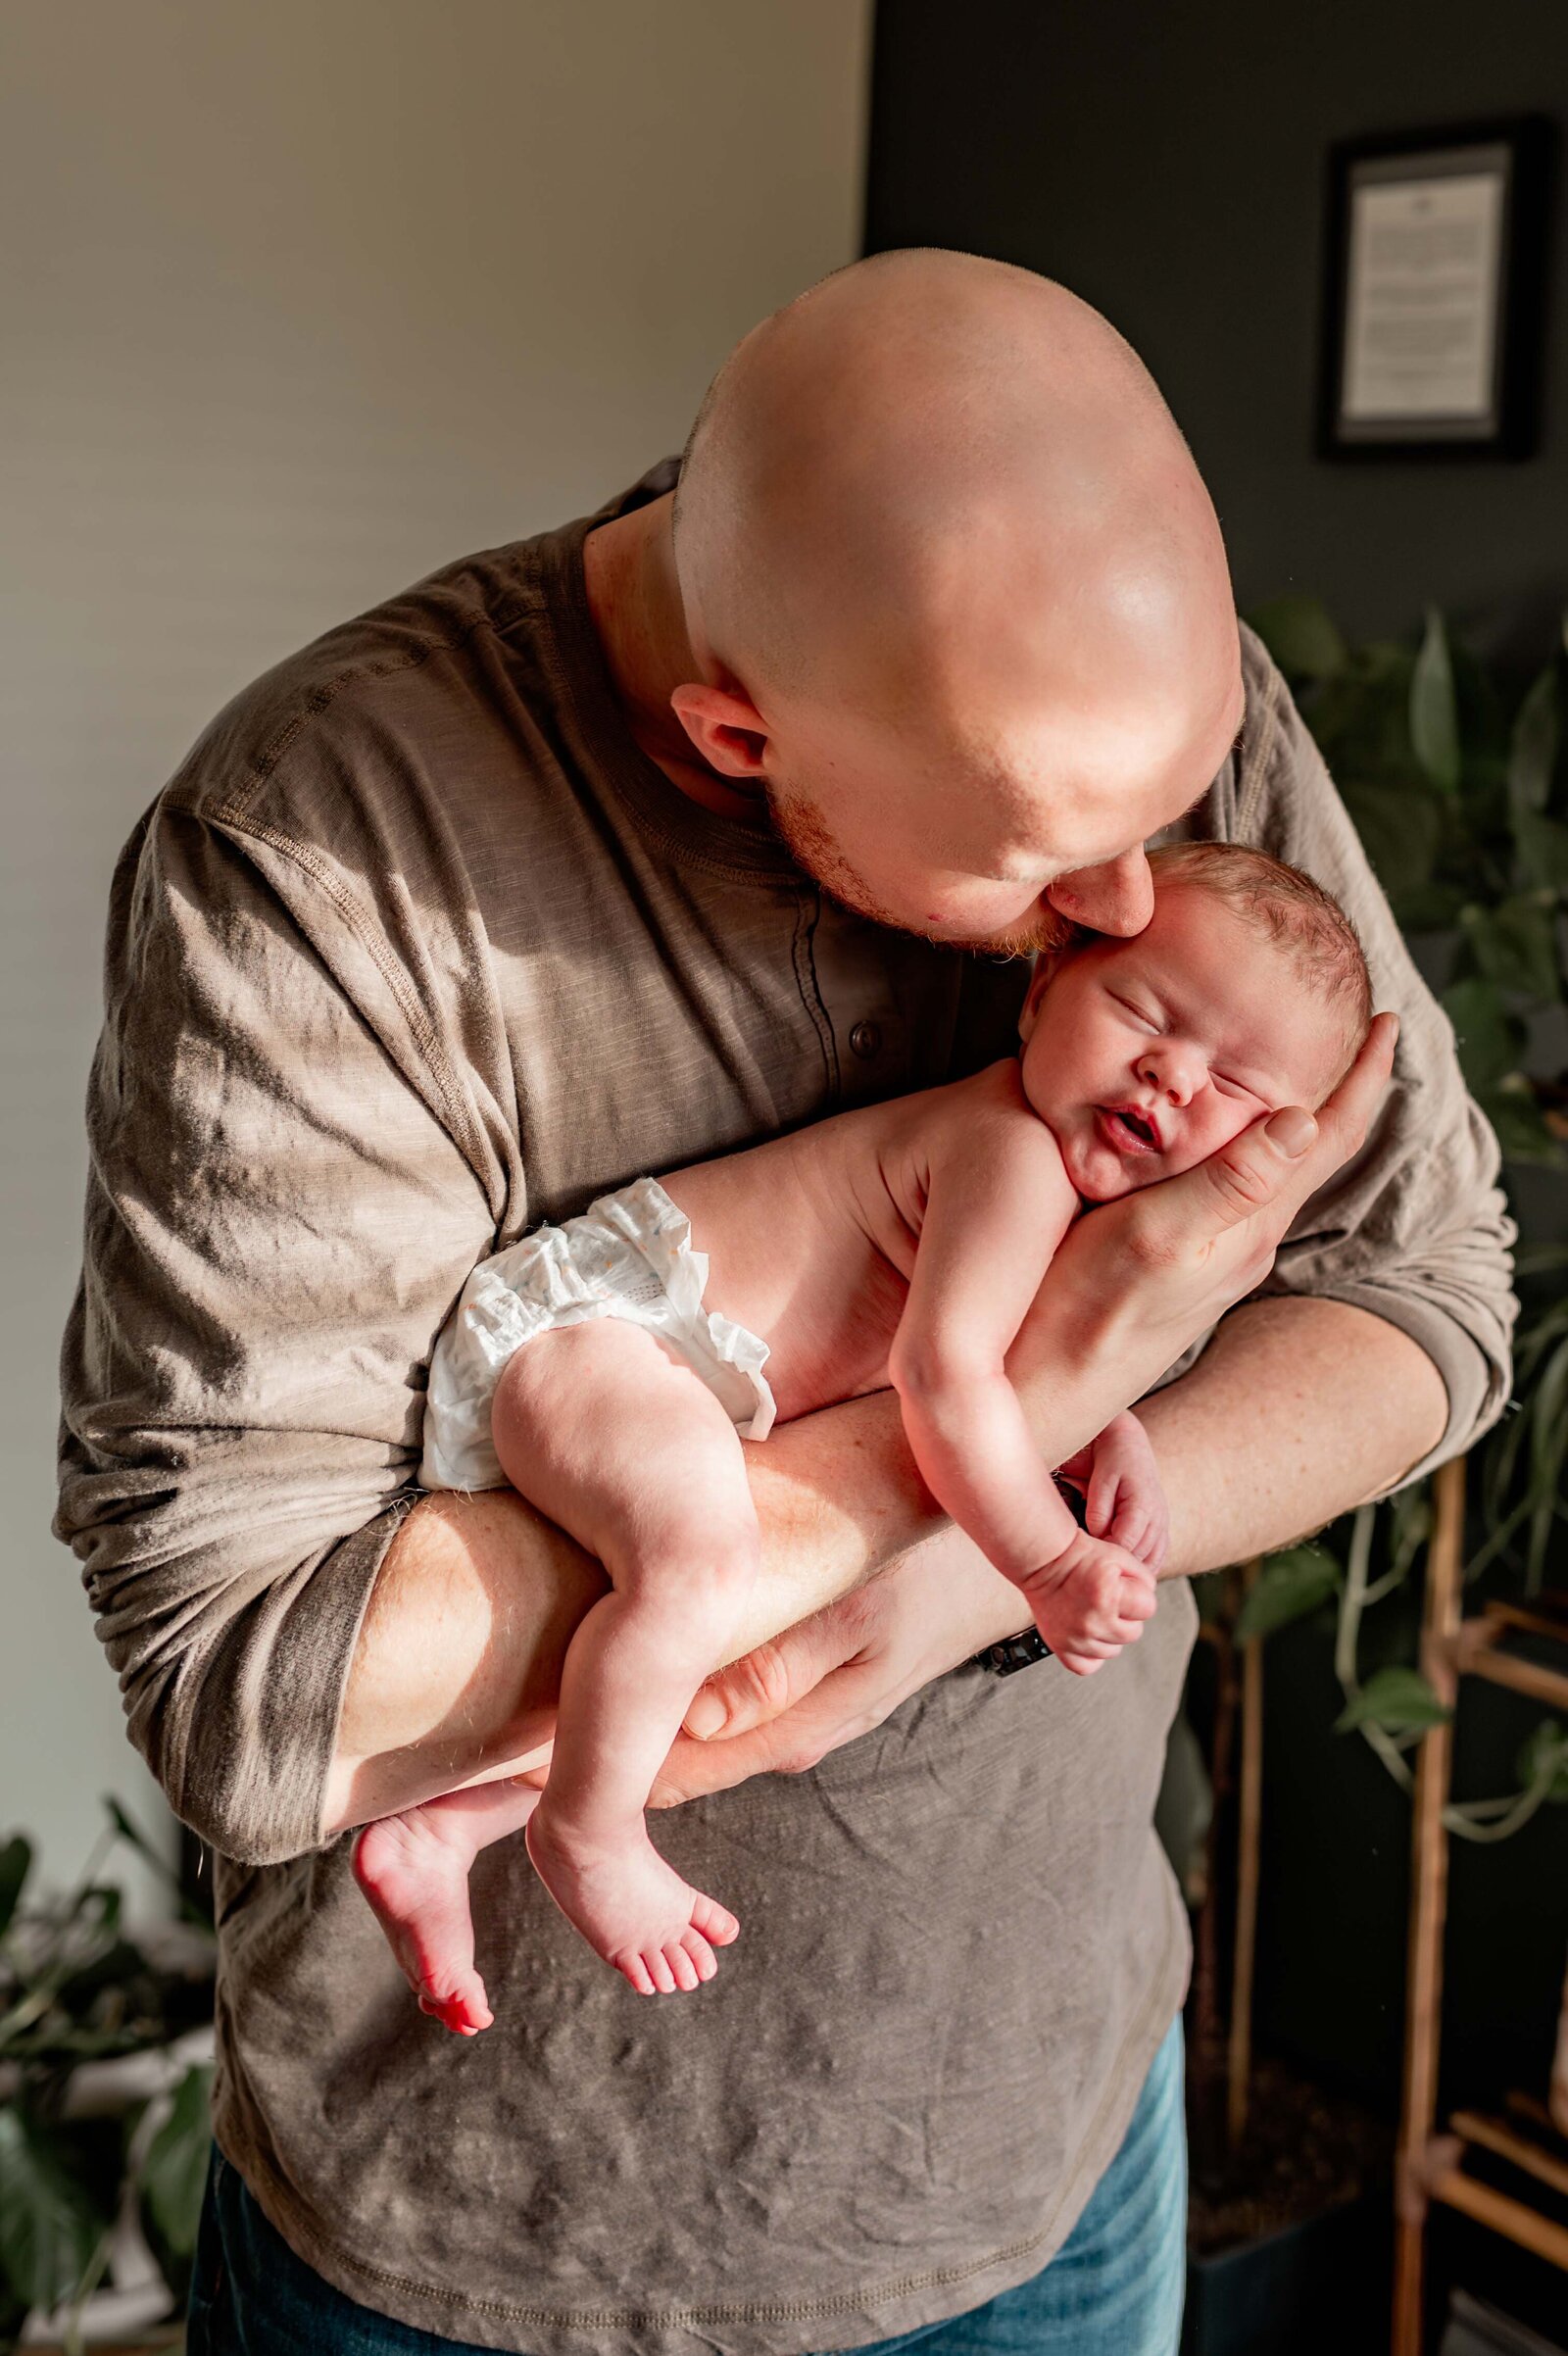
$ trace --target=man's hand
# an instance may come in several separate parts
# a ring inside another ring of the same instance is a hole
[[[1113,1418],[1092,1444],[1057,1469],[1056,1477],[1084,1495],[1084,1525],[1091,1537],[1107,1540],[1137,1557],[1154,1577],[1163,1569],[1169,1546],[1169,1512],[1152,1444],[1139,1418],[1129,1410]]]
[[[1155,1325],[1168,1301],[1176,1349],[1168,1364],[1189,1345],[1204,1277],[1212,1284],[1214,1312],[1207,1325],[1262,1282],[1289,1228],[1307,1199],[1361,1148],[1390,1077],[1398,1031],[1396,1015],[1377,1014],[1351,1069],[1315,1116],[1300,1106],[1285,1107],[1251,1125],[1218,1153],[1174,1179],[1141,1190],[1096,1212],[1096,1221],[1120,1214],[1127,1251],[1143,1275],[1130,1305],[1141,1326]]]
[[[761,1772],[803,1773],[830,1751],[880,1725],[907,1696],[985,1647],[1020,1631],[1028,1612],[1015,1587],[993,1568],[961,1533],[949,1529],[913,1550],[895,1569],[814,1613],[706,1681],[651,1795],[651,1805],[665,1806],[730,1787]]]
[[[1398,1019],[1387,1012],[1376,1017],[1351,1070],[1315,1116],[1301,1107],[1285,1107],[1253,1123],[1220,1152],[1184,1173],[1097,1207],[1074,1224],[1061,1245],[1011,1353],[1007,1366],[1024,1394],[1038,1437],[1054,1430],[1066,1441],[1057,1462],[1080,1449],[1118,1412],[1145,1395],[1191,1345],[1262,1282],[1293,1220],[1306,1200],[1361,1148],[1390,1077]]]

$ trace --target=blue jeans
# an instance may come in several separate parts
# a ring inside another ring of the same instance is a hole
[[[889,2356],[912,2348],[927,2356],[1176,2356],[1185,2278],[1186,2165],[1181,2031],[1177,2021],[1156,2055],[1125,2137],[1060,2252],[1039,2275],[965,2315],[864,2347],[856,2356]],[[214,2150],[191,2290],[185,2356],[484,2356],[480,2350],[385,2318],[345,2297],[298,2259],[270,2226],[234,2169]]]

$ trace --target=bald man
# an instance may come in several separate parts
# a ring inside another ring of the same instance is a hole
[[[114,890],[83,1283],[68,1338],[61,1532],[74,1544],[136,1739],[179,1813],[213,1845],[221,1953],[216,2155],[192,2306],[190,2350],[497,2348],[540,2356],[792,2356],[847,2348],[1170,2350],[1183,2272],[1179,2047],[1187,1926],[1150,1820],[1195,1621],[1185,1576],[1281,1544],[1468,1445],[1506,1396],[1509,1291],[1495,1151],[1323,770],[1259,645],[1238,630],[1212,508],[1152,383],[1113,330],[1060,287],[973,258],[910,253],[842,271],[749,336],[711,388],[688,452],[591,518],[460,563],[286,662],[220,714],[128,845]],[[1171,1507],[1170,1577],[1144,1643],[1087,1684],[1049,1661],[999,1677],[1021,1619],[1015,1591],[933,1509],[886,1393],[792,1423],[750,1460],[765,1556],[739,1662],[700,1695],[662,1786],[670,1862],[734,1901],[748,1932],[716,1984],[678,2004],[640,2000],[555,1917],[517,1842],[485,1852],[472,1894],[497,2029],[468,2046],[417,2016],[352,1885],[350,1829],[467,1781],[538,1767],[566,1643],[604,1576],[513,1493],[424,1498],[413,1488],[430,1346],[473,1263],[612,1186],[991,1061],[1014,1037],[1032,948],[1067,920],[1131,935],[1151,913],[1148,837],[1251,841],[1315,872],[1356,915],[1386,1018],[1329,1104],[1261,1121],[1211,1162],[1074,1225],[1008,1364],[1052,1464],[1140,1399]]]

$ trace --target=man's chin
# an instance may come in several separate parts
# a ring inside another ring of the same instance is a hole
[[[1036,912],[1026,924],[994,933],[974,933],[956,928],[934,927],[928,922],[900,912],[875,900],[856,879],[840,870],[828,876],[820,873],[795,851],[796,859],[827,895],[851,912],[871,922],[919,938],[938,948],[1002,958],[1023,958],[1062,951],[1077,938],[1079,928],[1050,908]]]
[[[1026,957],[1067,947],[1079,929],[1053,908],[1035,907],[1026,922],[1000,932],[974,935],[955,928],[935,928],[921,916],[905,914],[879,901],[851,868],[812,806],[769,792],[766,798],[775,828],[794,859],[827,896],[854,914],[887,928],[924,939],[937,947],[1002,957]]]
[[[981,937],[955,937],[950,946],[1004,957],[1032,957],[1056,953],[1068,947],[1077,936],[1079,929],[1073,922],[1053,909],[1043,909],[1023,927]]]

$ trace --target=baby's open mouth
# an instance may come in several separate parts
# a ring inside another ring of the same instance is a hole
[[[1140,1153],[1158,1152],[1161,1142],[1153,1122],[1134,1105],[1125,1104],[1099,1108],[1099,1119],[1110,1144],[1119,1151]]]

